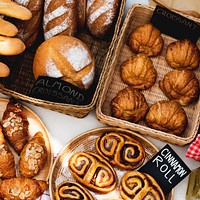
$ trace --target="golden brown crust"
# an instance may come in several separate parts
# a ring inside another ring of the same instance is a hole
[[[10,99],[4,112],[2,119],[2,129],[5,136],[5,137],[14,149],[18,154],[20,153],[24,146],[28,141],[28,129],[29,123],[26,115],[23,111],[22,109],[22,105],[18,103],[15,99]]]
[[[156,80],[157,74],[157,73],[153,65],[153,63],[149,57],[147,55],[139,53],[138,55],[132,56],[122,63],[121,68],[121,77],[124,82],[129,85],[136,89],[148,89],[153,86]]]
[[[151,106],[146,116],[146,121],[148,126],[152,128],[166,132],[172,134],[176,135],[180,135],[183,133],[187,126],[188,122],[186,113],[179,103],[172,101],[163,100],[157,102]]]
[[[77,152],[70,157],[69,162],[69,168],[71,173],[76,180],[83,185],[92,190],[99,193],[104,193],[104,194],[108,193],[112,191],[116,188],[117,184],[117,176],[115,171],[112,167],[104,158],[97,154],[92,152]]]
[[[80,184],[76,182],[68,180],[61,182],[56,188],[56,192],[55,194],[56,200],[66,200],[64,199],[71,200],[77,199],[86,200],[94,200],[94,199],[87,189],[85,188]]]
[[[9,67],[5,64],[1,62],[0,63],[0,77],[5,77],[9,76],[10,72],[10,71]]]
[[[19,178],[13,178],[0,181],[0,198],[5,199],[22,200],[34,200],[36,199],[44,193],[44,191],[48,189],[48,184],[44,181],[26,178],[21,178],[17,177]]]
[[[24,147],[20,154],[19,167],[20,174],[24,177],[31,178],[38,174],[43,167],[45,166],[47,159],[47,149],[45,145],[45,141],[41,132],[37,132],[34,136]]]
[[[108,132],[110,133],[105,133],[98,137],[96,141],[96,149],[98,153],[111,163],[114,167],[119,167],[117,168],[128,170],[132,170],[137,168],[143,164],[145,157],[145,151],[141,143],[140,143],[133,138],[125,134],[116,132]]]
[[[127,87],[122,90],[118,92],[116,96],[112,99],[111,104],[111,113],[114,117],[132,122],[137,122],[144,118],[149,108],[145,98],[143,94],[139,91],[131,87]]]
[[[165,75],[163,79],[159,81],[159,86],[160,88],[167,97],[171,100],[175,100],[179,103],[184,106],[189,104],[197,100],[199,96],[199,82],[197,78],[196,77],[195,73],[189,70],[174,70],[172,71],[171,71],[166,74]]]
[[[95,61],[93,56],[90,50],[87,45],[80,40],[74,37],[70,36],[56,36],[49,39],[42,43],[37,50],[34,58],[33,67],[33,72],[36,79],[40,76],[48,76],[56,78],[61,78],[65,81],[70,83],[82,89],[88,89],[91,85],[93,81],[95,72]]]
[[[5,179],[10,178],[14,178],[16,175],[15,163],[14,156],[7,143],[2,132],[2,128],[0,125],[0,178]]]
[[[0,35],[6,36],[13,37],[18,33],[18,28],[13,24],[8,21],[7,21],[0,17]]]
[[[76,0],[77,10],[77,17],[78,25],[78,29],[81,30],[84,28],[86,19],[86,7],[87,3],[86,0]]]
[[[166,54],[165,59],[169,66],[176,69],[186,69],[193,70],[197,68],[198,68],[200,60],[200,55],[198,47],[189,40],[187,39],[183,39],[185,40],[178,40],[169,44],[166,50]]]
[[[120,0],[108,0],[104,1],[100,0],[89,0],[87,1],[87,5],[86,20],[87,26],[89,30],[93,36],[101,38],[104,37],[111,28],[117,17],[120,4]]]
[[[128,45],[134,53],[144,53],[148,56],[156,56],[160,54],[163,48],[164,42],[164,41],[159,30],[150,23],[147,23],[135,29],[130,35],[128,41]]]
[[[152,199],[159,200],[165,200],[165,198],[164,194],[162,190],[154,178],[149,175],[148,174],[137,171],[130,171],[125,173],[121,180],[120,187],[120,193],[123,199],[130,200],[143,200],[147,198],[148,195],[149,199],[152,195]]]

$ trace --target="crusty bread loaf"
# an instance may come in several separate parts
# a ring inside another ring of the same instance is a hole
[[[15,36],[18,32],[18,31],[17,27],[8,21],[5,20],[0,17],[0,35],[8,36],[11,37]]]
[[[53,36],[62,34],[63,35],[68,35],[73,36],[76,34],[77,28],[77,15],[76,0],[61,0],[57,1],[51,0],[45,0],[44,7],[43,26],[45,40],[52,37]]]
[[[77,17],[78,25],[78,29],[81,30],[83,29],[85,25],[86,13],[86,7],[87,3],[86,0],[76,0],[77,10]]]
[[[80,40],[76,38],[71,36],[67,36],[59,35],[60,36],[55,36],[45,41],[41,44],[37,50],[34,58],[33,67],[33,72],[36,79],[40,76],[47,76],[57,78],[61,78],[65,81],[70,83],[82,89],[88,89],[91,85],[94,79],[95,67],[94,58],[86,44]]]
[[[21,53],[25,50],[25,45],[21,40],[17,38],[13,38],[4,36],[0,36],[0,55],[4,55],[8,56],[13,55],[17,55]]]
[[[25,7],[18,4],[10,0],[0,0],[0,14],[14,18],[20,19],[23,20],[28,20],[32,17],[32,13]]]
[[[120,2],[120,0],[103,0],[105,1],[99,0],[88,0],[87,3],[87,10],[86,19],[87,25],[92,35],[96,36],[97,37],[102,37],[107,33],[105,32],[109,31],[113,24],[116,19],[119,8]]]
[[[25,21],[19,20],[15,20],[13,21],[16,26],[18,27],[19,31],[17,35],[18,39],[19,38],[25,43],[26,47],[28,47],[32,46],[35,42],[38,36],[42,26],[43,10],[44,0],[15,0],[15,2],[25,7],[30,10],[32,14],[32,18],[29,20]]]
[[[1,62],[0,63],[0,77],[6,77],[10,74],[10,70],[8,66],[5,64]]]

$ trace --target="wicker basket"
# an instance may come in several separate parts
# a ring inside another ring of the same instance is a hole
[[[99,91],[103,81],[104,75],[106,71],[106,67],[113,50],[120,28],[122,19],[124,12],[126,0],[121,0],[121,6],[120,4],[119,14],[116,23],[114,28],[113,26],[113,31],[106,40],[100,40],[93,37],[89,34],[87,30],[78,34],[77,37],[86,43],[90,49],[95,59],[96,71],[96,75],[93,86],[91,90],[92,94],[92,99],[88,105],[77,105],[62,103],[58,103],[39,99],[30,97],[29,93],[35,82],[32,70],[32,65],[35,52],[38,46],[44,40],[39,38],[36,45],[19,56],[12,57],[6,58],[1,56],[0,59],[5,59],[11,67],[11,72],[9,77],[5,79],[0,79],[0,92],[7,95],[20,99],[35,105],[39,106],[56,111],[73,116],[80,118],[85,117],[94,107],[96,103],[97,99],[99,95]]]
[[[188,119],[189,123],[186,130],[182,136],[177,136],[164,132],[149,128],[144,121],[137,123],[133,123],[123,120],[118,119],[111,116],[110,105],[111,100],[115,97],[118,92],[127,86],[126,84],[122,82],[120,75],[120,65],[129,57],[134,54],[130,50],[126,43],[127,39],[131,32],[133,30],[137,27],[150,21],[152,15],[155,7],[139,5],[135,5],[130,8],[125,19],[123,26],[119,35],[119,39],[116,46],[110,69],[105,80],[104,87],[102,91],[101,97],[98,102],[96,111],[97,117],[101,122],[111,125],[133,130],[160,140],[166,141],[170,143],[179,145],[181,146],[190,143],[195,137],[198,131],[199,124],[200,120],[200,100],[188,106],[184,106]],[[143,92],[150,107],[155,102],[160,100],[167,99],[164,95],[159,88],[158,84],[158,80],[162,79],[165,73],[172,69],[167,66],[164,58],[166,47],[169,43],[175,40],[175,39],[163,34],[165,46],[160,56],[152,58],[154,65],[157,70],[158,76],[155,85],[151,88]],[[200,20],[189,16],[182,15],[197,22],[199,24]],[[196,69],[195,72],[198,79],[200,80],[200,69]],[[198,41],[196,46],[200,47],[200,41]]]

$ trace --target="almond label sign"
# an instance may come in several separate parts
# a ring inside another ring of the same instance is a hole
[[[190,40],[195,44],[200,36],[200,26],[195,22],[177,13],[171,11],[167,9],[160,6],[156,6],[156,8],[154,12],[150,22],[156,27],[163,33],[177,39],[184,39],[186,38]]]
[[[162,148],[156,155],[143,166],[139,169],[139,171],[150,174],[158,183],[161,187],[164,193],[167,194],[181,181],[188,175],[191,171],[187,166],[168,144]]]
[[[91,100],[92,94],[88,91],[82,90],[71,84],[60,79],[49,77],[43,76],[39,76],[37,80],[31,90],[29,96],[36,98],[50,101],[54,102],[72,104],[79,105],[83,105],[88,104]]]

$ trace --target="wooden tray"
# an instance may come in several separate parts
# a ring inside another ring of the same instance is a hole
[[[50,173],[53,162],[54,157],[52,148],[51,144],[51,140],[48,132],[45,126],[38,116],[31,110],[27,107],[23,105],[22,104],[22,109],[23,111],[26,115],[28,119],[29,123],[29,134],[30,138],[33,137],[36,132],[41,131],[45,140],[45,143],[47,148],[48,156],[46,164],[39,174],[34,177],[35,179],[40,180],[48,181],[50,176]],[[6,108],[7,104],[9,100],[7,99],[0,98],[0,121]],[[18,165],[19,157],[15,151],[11,148],[15,158],[16,169],[18,170]],[[17,176],[19,175],[19,171],[17,171]]]
[[[95,147],[95,140],[102,134],[106,132],[118,132],[129,135],[138,141],[144,146],[146,154],[146,158],[144,163],[151,159],[158,151],[157,147],[156,147],[149,141],[148,140],[132,131],[125,130],[125,129],[110,127],[106,127],[102,128],[99,128],[88,131],[78,136],[65,145],[59,153],[58,157],[56,159],[52,168],[51,174],[49,182],[50,182],[50,192],[51,200],[55,200],[55,196],[54,196],[56,188],[57,185],[67,179],[70,180],[74,180],[68,169],[68,161],[72,154],[76,152],[83,151],[89,151],[96,152]],[[110,193],[106,194],[98,194],[93,192],[89,190],[93,196],[96,200],[116,199],[120,198],[119,192],[117,187],[117,189]],[[123,171],[115,168],[116,171],[119,179],[120,181],[120,179],[126,171]],[[167,200],[173,200],[173,189],[172,192],[168,195]]]
[[[114,55],[112,59],[112,63],[110,65],[110,70],[107,74],[107,76],[105,79],[104,86],[101,97],[98,102],[96,111],[97,117],[101,122],[114,126],[130,129],[138,132],[155,138],[161,140],[171,143],[179,145],[185,145],[193,141],[198,131],[200,120],[200,100],[188,106],[184,107],[187,115],[189,124],[188,124],[187,128],[182,136],[177,136],[164,132],[160,131],[147,127],[147,126],[144,120],[139,123],[133,123],[123,120],[118,119],[111,116],[110,104],[111,100],[115,97],[117,92],[128,86],[121,80],[120,73],[120,68],[121,64],[133,54],[130,49],[127,45],[127,40],[131,32],[139,26],[149,22],[154,11],[155,7],[140,5],[136,4],[129,9],[119,36],[119,39],[116,45]],[[160,100],[167,99],[160,89],[158,85],[158,81],[162,79],[165,74],[172,69],[166,64],[165,57],[166,48],[168,44],[176,40],[169,36],[162,34],[163,39],[165,44],[161,55],[153,58],[151,58],[156,69],[158,74],[156,82],[154,86],[148,90],[142,91],[146,99],[149,106]],[[200,67],[194,71],[198,79],[200,80]],[[184,16],[199,23],[200,23],[200,20],[186,15],[180,14]],[[200,47],[200,41],[199,39],[196,46]]]

